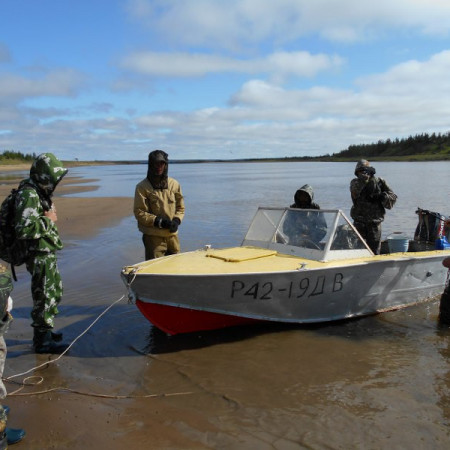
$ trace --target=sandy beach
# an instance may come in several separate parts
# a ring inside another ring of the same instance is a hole
[[[94,234],[97,230],[117,221],[132,212],[132,202],[129,198],[119,197],[104,198],[100,201],[95,198],[86,198],[62,197],[62,195],[89,191],[93,189],[92,185],[89,187],[77,184],[96,181],[91,179],[81,179],[74,177],[70,177],[70,171],[68,176],[64,178],[55,191],[54,202],[57,209],[58,219],[58,227],[62,238],[75,237],[85,237]],[[1,202],[18,184],[21,178],[12,178],[0,184],[0,196]],[[30,167],[26,165],[12,165],[10,166],[0,166],[0,174],[22,170],[26,170]],[[77,186],[73,186],[76,182]]]

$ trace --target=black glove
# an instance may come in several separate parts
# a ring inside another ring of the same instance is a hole
[[[364,173],[370,176],[371,177],[373,177],[374,176],[376,172],[375,168],[369,166],[367,167],[363,170],[363,174]]]
[[[178,228],[181,223],[180,219],[178,218],[174,218],[171,222],[170,224],[169,231],[173,233],[175,233],[178,229]]]
[[[171,221],[169,219],[160,217],[161,216],[157,216],[154,222],[154,226],[158,228],[162,228],[169,229],[171,225]]]

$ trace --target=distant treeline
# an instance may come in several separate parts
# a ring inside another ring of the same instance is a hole
[[[370,144],[351,145],[347,149],[331,155],[332,158],[344,158],[348,159],[371,158],[389,159],[398,157],[403,158],[417,157],[411,159],[424,159],[427,157],[434,159],[450,159],[450,131],[444,134],[434,133],[430,135],[426,133],[419,134],[403,139],[388,140],[384,141],[380,140],[376,143]]]
[[[31,154],[25,154],[21,152],[13,151],[9,151],[7,150],[0,154],[0,162],[6,163],[12,161],[23,161],[27,162],[29,161],[33,161],[37,156],[35,153]]]

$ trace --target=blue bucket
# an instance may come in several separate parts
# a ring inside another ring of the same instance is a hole
[[[387,238],[388,242],[389,252],[392,253],[402,252],[406,252],[408,251],[409,243],[409,238],[408,238],[403,235],[394,233],[394,234],[390,236]]]

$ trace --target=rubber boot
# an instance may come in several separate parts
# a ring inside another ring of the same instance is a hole
[[[53,332],[52,330],[51,335],[51,337],[54,342],[61,342],[63,338],[63,333],[61,332]]]
[[[55,342],[52,338],[52,333],[50,329],[46,330],[40,330],[35,328],[34,330],[33,345],[35,353],[42,354],[60,354],[64,352],[69,346],[65,344],[59,344]]]
[[[5,432],[7,440],[7,445],[12,445],[19,442],[24,438],[26,434],[25,430],[21,429],[18,429],[6,428]]]

